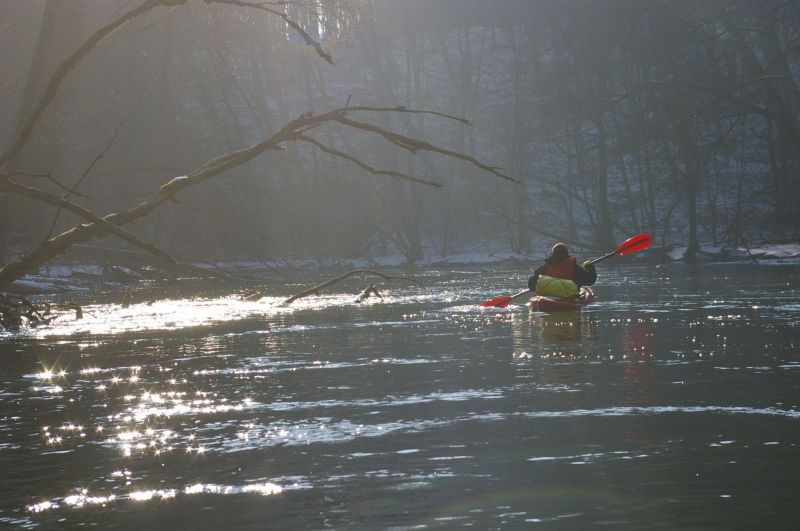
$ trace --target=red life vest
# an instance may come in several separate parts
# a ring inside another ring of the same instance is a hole
[[[557,264],[554,265],[548,264],[545,269],[544,274],[550,277],[574,281],[574,271],[576,262],[576,258],[572,256],[569,256]]]

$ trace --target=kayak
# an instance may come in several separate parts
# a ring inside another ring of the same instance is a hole
[[[596,297],[591,288],[584,286],[577,297],[562,298],[536,295],[529,300],[528,307],[533,311],[549,312],[566,311],[574,311],[578,310],[594,301]]]

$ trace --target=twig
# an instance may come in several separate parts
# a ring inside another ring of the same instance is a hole
[[[111,138],[104,148],[100,152],[91,162],[86,168],[81,176],[78,180],[67,192],[63,197],[63,199],[67,199],[72,195],[86,196],[77,192],[77,190],[95,166],[99,160],[103,158],[107,152],[112,146],[124,122],[119,124]],[[43,239],[45,240],[50,238],[54,231],[61,213],[60,207],[56,212],[51,223],[51,225],[46,235]]]
[[[70,189],[52,176],[52,175],[48,173],[44,174],[32,174],[24,172],[16,171],[8,175],[3,175],[6,177],[13,177],[18,176],[32,178],[42,178],[47,180],[51,182],[63,190],[68,191],[69,193]],[[93,200],[92,198],[86,195],[82,194],[74,194],[87,199]]]
[[[267,7],[267,3],[254,3],[241,0],[204,0],[207,4],[218,3],[229,4],[244,7],[248,7],[262,10],[275,15],[283,19],[287,25],[293,29],[303,38],[307,45],[312,46],[318,55],[332,65],[334,64],[331,55],[324,50],[319,42],[315,41],[300,25],[286,14],[271,8]]]
[[[434,111],[427,110],[409,109],[404,106],[388,107],[374,107],[364,106],[348,107],[345,104],[345,109],[349,111],[365,111],[388,112],[394,112],[429,115],[437,116],[456,121],[462,124],[471,126],[473,124],[470,121],[462,117],[456,116]]]

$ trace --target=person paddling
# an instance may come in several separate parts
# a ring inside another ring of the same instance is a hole
[[[598,258],[584,262],[583,266],[578,265],[574,257],[571,257],[565,244],[561,243],[556,244],[542,266],[535,270],[528,283],[529,288],[516,294],[494,297],[481,303],[480,307],[489,307],[504,308],[515,300],[525,296],[529,296],[533,292],[544,297],[556,297],[566,301],[579,295],[581,286],[593,285],[597,277],[594,265],[613,256],[630,254],[647,248],[652,242],[652,237],[645,232],[629,238],[614,250]],[[561,278],[550,274],[567,276],[567,278]]]
[[[556,243],[542,265],[536,269],[528,281],[528,288],[532,291],[539,293],[542,289],[541,285],[538,292],[537,287],[540,277],[548,277],[551,279],[560,279],[574,282],[578,287],[583,286],[591,286],[596,282],[597,276],[594,264],[590,261],[586,261],[583,265],[579,265],[575,257],[570,255],[567,246],[563,243]]]

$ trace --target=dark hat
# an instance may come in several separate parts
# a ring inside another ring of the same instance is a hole
[[[551,253],[551,257],[558,258],[562,259],[568,257],[569,253],[567,246],[563,243],[556,243],[552,248]]]

